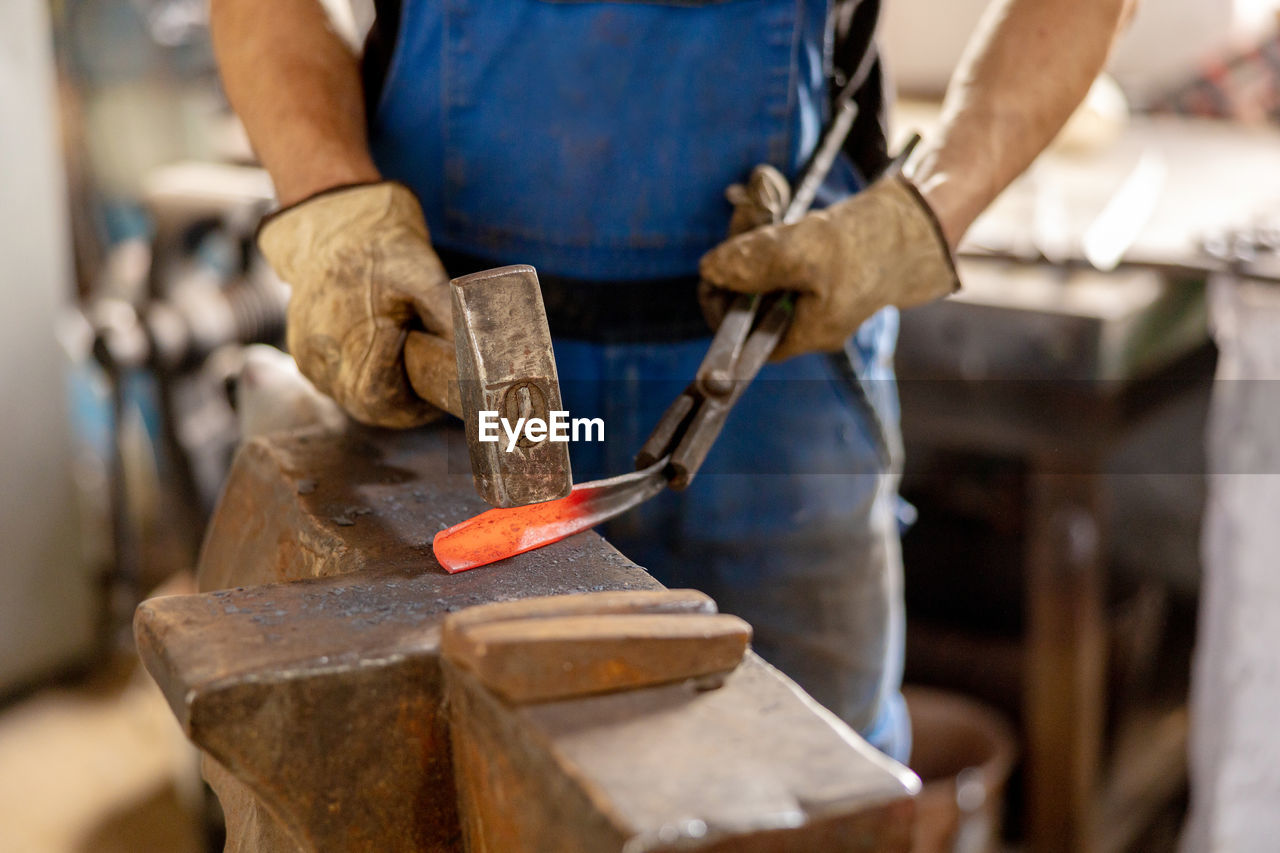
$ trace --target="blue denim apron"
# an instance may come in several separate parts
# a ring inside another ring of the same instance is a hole
[[[825,116],[829,32],[826,0],[613,0],[406,0],[380,101],[371,110],[370,144],[382,173],[415,189],[438,247],[502,263],[530,263],[545,274],[600,281],[692,276],[703,253],[723,239],[731,211],[723,190],[764,161],[793,176],[814,146]],[[662,496],[608,527],[609,539],[666,584],[701,588],[755,627],[754,648],[884,751],[905,760],[910,738],[900,698],[903,622],[896,514],[897,404],[890,363],[898,316],[890,308],[866,323],[841,356],[810,355],[767,367],[743,397],[691,489]],[[634,454],[665,407],[695,373],[708,340],[655,344],[603,344],[556,338],[556,354],[566,405],[574,417],[604,417],[607,441],[572,448],[575,480],[629,471]],[[826,204],[858,190],[859,178],[842,158],[818,198]]]

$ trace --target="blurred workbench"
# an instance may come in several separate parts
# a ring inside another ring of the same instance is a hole
[[[1226,229],[1247,226],[1280,207],[1274,175],[1280,173],[1280,132],[1168,117],[1137,119],[1089,152],[1070,145],[1051,150],[978,221],[961,248],[963,291],[945,302],[904,313],[898,359],[907,458],[939,451],[1019,460],[1023,468],[1021,572],[1025,580],[1019,664],[1027,753],[1027,846],[1034,851],[1124,850],[1133,843],[1143,819],[1182,788],[1186,715],[1150,729],[1163,739],[1163,760],[1146,748],[1145,766],[1134,770],[1112,761],[1104,783],[1103,743],[1106,708],[1108,547],[1103,476],[1108,455],[1130,434],[1188,394],[1201,393],[1212,380],[1204,298],[1205,241]],[[928,124],[928,114],[908,109],[900,126]]]

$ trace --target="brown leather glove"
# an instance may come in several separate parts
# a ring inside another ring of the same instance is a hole
[[[288,345],[302,373],[355,419],[370,425],[401,428],[416,426],[436,418],[444,407],[459,415],[449,279],[431,244],[420,205],[410,190],[397,183],[386,182],[331,190],[275,213],[265,221],[258,234],[259,248],[276,273],[292,287],[287,326]]]
[[[735,236],[765,225],[780,222],[791,199],[791,188],[786,178],[774,166],[763,164],[753,169],[746,184],[733,184],[725,192],[726,197],[734,209],[729,228],[730,237]]]
[[[763,164],[753,169],[746,184],[732,184],[725,192],[726,199],[734,206],[729,228],[729,236],[734,237],[759,227],[781,221],[791,197],[791,188],[786,178],[774,166]],[[717,330],[736,294],[717,287],[701,278],[698,288],[698,297],[704,318],[713,330]]]
[[[812,351],[838,351],[867,318],[886,305],[908,308],[948,295],[958,289],[959,283],[949,248],[930,208],[911,183],[897,174],[882,179],[863,192],[822,211],[811,213],[792,225],[766,225],[732,238],[705,255],[700,266],[702,279],[713,287],[750,294],[784,290],[798,293],[793,322],[772,357],[777,361]]]

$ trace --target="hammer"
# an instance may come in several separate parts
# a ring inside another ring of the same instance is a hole
[[[410,381],[418,395],[462,416],[476,490],[494,507],[512,507],[558,499],[570,494],[572,479],[567,442],[552,440],[549,428],[542,440],[534,440],[524,431],[514,440],[501,428],[481,431],[481,416],[494,426],[504,422],[510,427],[537,419],[549,427],[553,413],[563,409],[551,338],[536,270],[528,265],[515,265],[477,272],[450,281],[457,377],[441,377],[439,348],[449,346],[438,337],[414,331],[405,342],[405,362]],[[447,399],[439,400],[442,388],[448,387]]]

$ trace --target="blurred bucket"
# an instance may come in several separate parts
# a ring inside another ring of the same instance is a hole
[[[999,713],[977,702],[954,693],[910,686],[904,690],[913,729],[914,744],[910,765],[924,783],[916,802],[913,853],[992,853],[997,849],[1002,825],[1004,790],[1015,758],[1016,742],[1012,729]]]

